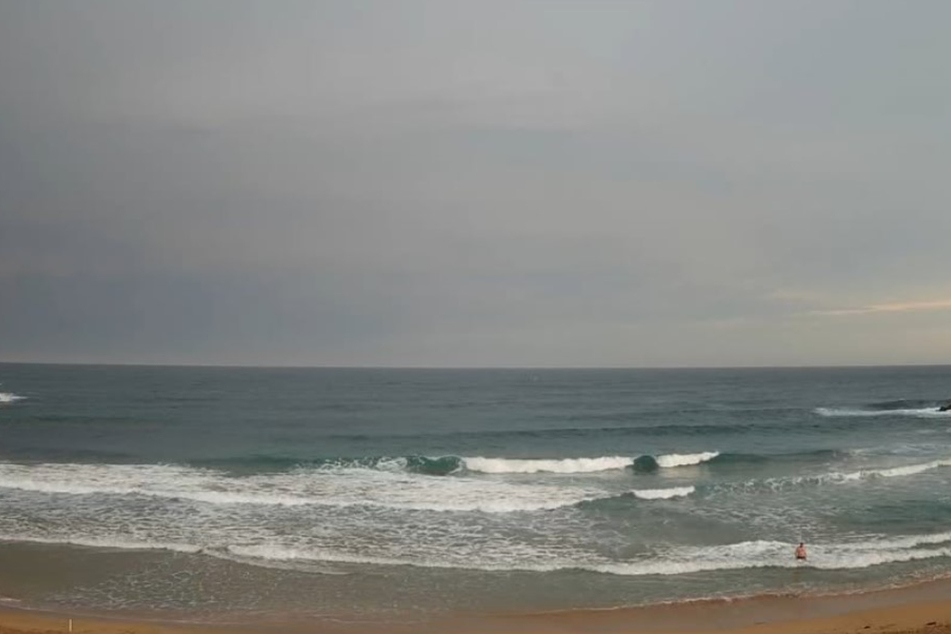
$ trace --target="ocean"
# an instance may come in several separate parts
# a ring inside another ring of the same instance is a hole
[[[951,395],[951,367],[785,369],[555,370],[294,369],[0,364],[0,600],[20,607],[202,621],[388,621],[441,615],[620,607],[708,598],[850,592],[905,585],[951,573],[951,414],[936,411]],[[810,558],[797,564],[792,550],[804,540]]]

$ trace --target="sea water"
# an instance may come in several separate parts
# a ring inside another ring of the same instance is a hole
[[[205,619],[388,619],[445,613],[604,608],[714,597],[859,591],[945,576],[951,569],[951,415],[936,411],[951,395],[949,367],[678,370],[532,370],[300,369],[1,365],[0,374],[0,596],[22,606]],[[797,564],[792,550],[804,540],[810,558]]]

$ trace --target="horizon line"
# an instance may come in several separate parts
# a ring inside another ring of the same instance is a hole
[[[0,365],[88,366],[97,367],[166,368],[251,369],[324,370],[436,370],[455,371],[478,370],[524,370],[541,371],[552,370],[556,371],[567,370],[746,370],[797,369],[838,369],[936,367],[951,367],[951,363],[926,363],[852,364],[748,365],[642,366],[629,365],[583,366],[532,366],[504,365],[498,366],[480,365],[476,366],[378,365],[260,365],[208,363],[121,362],[30,361],[10,361],[0,360]]]

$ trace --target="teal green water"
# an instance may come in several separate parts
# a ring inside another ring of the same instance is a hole
[[[936,411],[951,395],[951,367],[717,370],[411,370],[163,368],[0,364],[0,595],[24,605],[216,619],[239,613],[262,618],[332,616],[387,619],[452,610],[490,611],[619,606],[705,597],[794,592],[849,591],[947,575],[951,565],[951,415]],[[807,564],[796,564],[791,549],[802,539],[810,549]]]

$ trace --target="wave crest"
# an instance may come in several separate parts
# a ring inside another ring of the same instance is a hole
[[[951,459],[943,459],[928,462],[880,469],[868,469],[840,475],[843,480],[854,480],[871,477],[879,477],[886,478],[913,475],[939,468],[951,466]]]
[[[520,459],[498,458],[472,457],[462,458],[463,464],[468,471],[496,474],[507,473],[524,473],[528,474],[541,472],[556,473],[591,473],[603,471],[623,469],[633,464],[634,459],[629,457],[615,456],[611,457],[555,459]]]
[[[813,410],[816,414],[825,417],[872,417],[905,416],[924,418],[938,417],[943,418],[951,417],[951,411],[942,412],[938,411],[937,406],[931,406],[929,407],[921,407],[896,409],[870,408],[866,409],[862,408],[840,408],[818,407]]]
[[[670,468],[682,466],[693,466],[713,459],[721,454],[716,451],[705,452],[690,454],[670,454],[658,456],[656,459],[658,466],[662,468]]]
[[[495,474],[515,473],[522,474],[545,473],[562,473],[566,474],[587,473],[633,468],[637,472],[651,472],[659,468],[673,468],[683,466],[691,466],[712,460],[720,455],[716,450],[691,454],[669,454],[656,456],[644,455],[636,457],[609,456],[593,458],[543,459],[528,459],[465,457],[460,460],[467,471]]]
[[[219,471],[167,465],[110,465],[50,464],[28,465],[0,462],[0,487],[49,495],[93,496],[137,496],[197,502],[207,505],[365,507],[415,511],[504,513],[546,511],[617,496],[619,492],[590,487],[508,482],[475,477],[433,478],[404,472],[365,469],[334,471],[318,468],[301,468],[291,472],[235,477]]]

